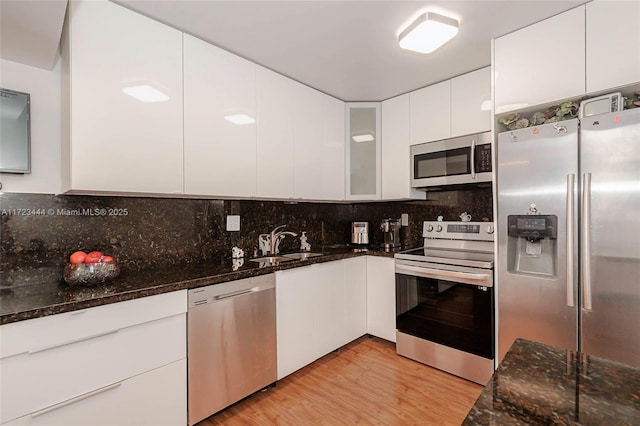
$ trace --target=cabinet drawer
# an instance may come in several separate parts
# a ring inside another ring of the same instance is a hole
[[[187,291],[184,290],[157,295],[60,314],[3,325],[0,329],[2,345],[0,345],[0,358],[70,343],[130,326],[186,312],[187,308]]]
[[[176,361],[186,357],[186,314],[179,314],[174,316],[120,329],[78,342],[39,351],[24,353],[1,359],[0,364],[1,391],[0,422],[4,422],[64,401],[94,390]]]
[[[38,411],[33,412],[5,424],[3,426],[36,426],[47,425],[82,426],[145,425],[154,426],[185,425],[187,412],[186,369],[186,358],[126,380],[112,383],[85,393],[79,394],[56,405],[49,405]]]

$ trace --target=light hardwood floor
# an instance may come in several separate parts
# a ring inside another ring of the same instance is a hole
[[[365,336],[322,358],[278,382],[277,386],[251,396],[201,422],[196,426],[229,425],[460,425],[482,390],[481,386],[397,355],[394,344],[374,337]]]

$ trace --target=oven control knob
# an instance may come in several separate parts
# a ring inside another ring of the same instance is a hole
[[[494,232],[494,226],[492,225],[488,225],[486,229],[487,234],[493,234]]]
[[[427,225],[426,227],[426,231],[428,232],[432,232],[434,228],[433,225]]]
[[[443,229],[444,228],[440,225],[437,225],[436,228],[436,232],[441,232]]]

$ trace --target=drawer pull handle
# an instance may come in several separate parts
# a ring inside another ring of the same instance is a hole
[[[65,346],[85,341],[118,333],[121,330],[117,329],[98,334],[73,340],[59,344],[54,345],[36,349],[27,351],[29,354],[33,354]]]
[[[56,404],[50,406],[36,411],[31,413],[31,417],[37,417],[58,409],[75,403],[80,401],[94,396],[108,391],[116,388],[122,385],[122,382],[117,382],[119,383],[112,384],[78,396]]]

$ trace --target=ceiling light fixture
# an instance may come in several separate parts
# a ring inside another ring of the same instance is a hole
[[[376,139],[375,138],[372,132],[366,132],[362,133],[356,134],[352,136],[353,141],[357,143],[374,141]]]
[[[240,113],[241,114],[233,114],[224,116],[224,119],[227,121],[237,125],[244,125],[251,124],[255,123],[255,119],[249,115]]]
[[[145,85],[140,85],[130,86],[122,88],[122,91],[126,94],[142,102],[148,103],[155,102],[161,102],[166,101],[170,99],[168,95],[157,89],[149,85],[143,84]]]
[[[431,12],[421,14],[415,21],[399,34],[399,44],[401,48],[422,53],[430,53],[434,51],[456,36],[458,32],[458,20]]]

